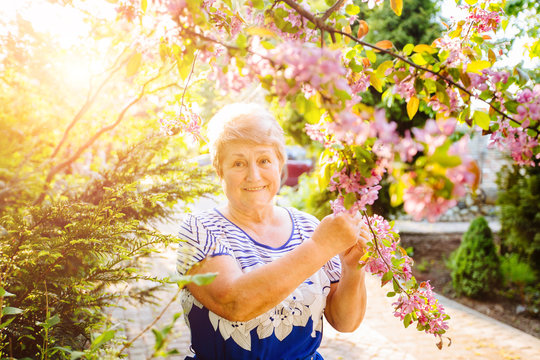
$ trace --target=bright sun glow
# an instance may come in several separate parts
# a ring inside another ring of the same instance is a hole
[[[104,70],[106,65],[102,56],[95,56],[91,58],[72,49],[83,44],[88,47],[97,46],[89,36],[91,29],[91,25],[84,21],[84,17],[80,10],[67,6],[50,3],[44,0],[0,0],[0,15],[5,22],[15,21],[19,17],[29,22],[36,32],[49,34],[56,41],[61,48],[65,49],[67,54],[64,58],[56,60],[57,68],[61,69],[60,76],[67,80],[75,89],[84,89],[88,87],[91,75],[100,73]],[[114,9],[110,4],[100,1],[87,1],[80,4],[80,8],[86,7],[94,14],[114,20]],[[0,33],[7,31],[0,23]]]

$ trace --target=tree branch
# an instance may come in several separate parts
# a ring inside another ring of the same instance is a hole
[[[71,130],[75,125],[84,115],[89,109],[95,101],[103,88],[111,79],[114,74],[127,62],[129,58],[125,59],[119,66],[118,63],[119,59],[124,52],[124,50],[113,66],[111,73],[107,75],[98,88],[91,97],[89,90],[89,95],[86,101],[72,120],[71,122],[65,130],[62,138],[54,150],[49,159],[52,160],[56,156],[68,137],[68,135]]]
[[[297,13],[311,22],[322,31],[326,31],[332,34],[336,33],[349,38],[362,45],[389,55],[402,61],[419,70],[431,73],[440,79],[452,85],[471,96],[475,98],[475,95],[458,83],[440,73],[416,64],[403,56],[400,55],[389,50],[383,49],[375,45],[363,41],[352,35],[336,29],[328,25],[324,22],[322,17],[320,18],[317,17],[297,4],[294,0],[281,0],[296,11]],[[496,112],[505,118],[521,126],[522,124],[518,121],[499,109],[489,102],[482,99],[478,99],[486,104]],[[539,134],[538,130],[530,126],[527,128],[532,130]],[[333,8],[339,1],[333,6],[329,10]]]
[[[321,20],[324,21],[326,21],[331,15],[331,14],[337,10],[343,5],[344,1],[345,0],[339,0],[331,7],[321,16]]]

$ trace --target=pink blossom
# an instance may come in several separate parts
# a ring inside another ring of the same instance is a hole
[[[469,14],[466,20],[467,22],[476,28],[479,33],[491,31],[496,29],[498,25],[501,21],[500,17],[499,12],[495,11],[490,11],[483,9],[479,7],[475,7]]]
[[[423,146],[415,141],[410,135],[410,131],[408,129],[405,133],[405,135],[395,147],[396,151],[400,154],[400,160],[406,162],[411,162],[413,158],[419,151],[423,150]]]
[[[436,195],[434,189],[426,184],[421,184],[419,185],[410,187],[406,189],[403,196],[404,202],[404,210],[408,213],[412,215],[414,219],[418,221],[423,218],[426,218],[430,221],[434,221],[447,210],[451,207],[455,206],[457,202],[455,199],[449,199]]]

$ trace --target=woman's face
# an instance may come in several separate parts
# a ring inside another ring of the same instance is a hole
[[[221,175],[220,175],[224,191],[229,201],[234,207],[247,210],[272,204],[273,197],[277,194],[280,186],[280,171],[281,165],[276,154],[275,147],[271,145],[253,144],[248,142],[236,141],[226,145],[222,151]]]

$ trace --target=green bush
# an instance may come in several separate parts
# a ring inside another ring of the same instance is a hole
[[[151,90],[145,85],[150,79],[144,72],[127,79],[112,74],[121,73],[130,53],[119,50],[110,59],[111,70],[93,81],[103,83],[106,87],[81,88],[68,76],[60,76],[63,62],[54,60],[67,54],[50,37],[34,32],[27,22],[17,22],[4,28],[23,26],[12,34],[0,34],[1,45],[12,37],[9,47],[1,46],[0,80],[0,358],[60,359],[69,358],[59,347],[81,351],[89,347],[93,333],[101,331],[107,315],[105,310],[123,297],[131,301],[152,302],[157,289],[161,288],[165,275],[150,279],[139,261],[177,239],[155,232],[154,224],[170,218],[179,210],[178,203],[186,203],[201,195],[214,192],[217,186],[207,175],[207,171],[187,161],[191,153],[183,137],[166,137],[159,133],[157,115],[163,106],[147,99],[149,90],[155,96],[168,89],[165,85],[178,82],[173,73],[167,74],[167,79],[153,77]],[[140,279],[149,279],[152,285],[143,287],[127,286]],[[71,52],[86,54],[86,41],[80,41],[81,48]],[[0,17],[0,27],[4,27],[5,17]]]
[[[497,203],[499,211],[501,226],[501,253],[516,253],[523,260],[529,264],[531,268],[540,274],[540,167],[522,167],[515,165],[513,166],[504,166],[497,175],[497,182],[499,189]]]
[[[537,277],[534,271],[529,264],[520,260],[518,254],[507,254],[501,257],[501,272],[505,286],[516,286],[519,288],[523,288],[528,285],[534,284],[537,280]]]
[[[478,217],[472,221],[467,231],[464,235],[461,244],[452,257],[451,266],[452,285],[458,295],[465,295],[471,297],[476,297],[490,293],[500,281],[500,265],[492,234],[487,222],[483,217]]]

